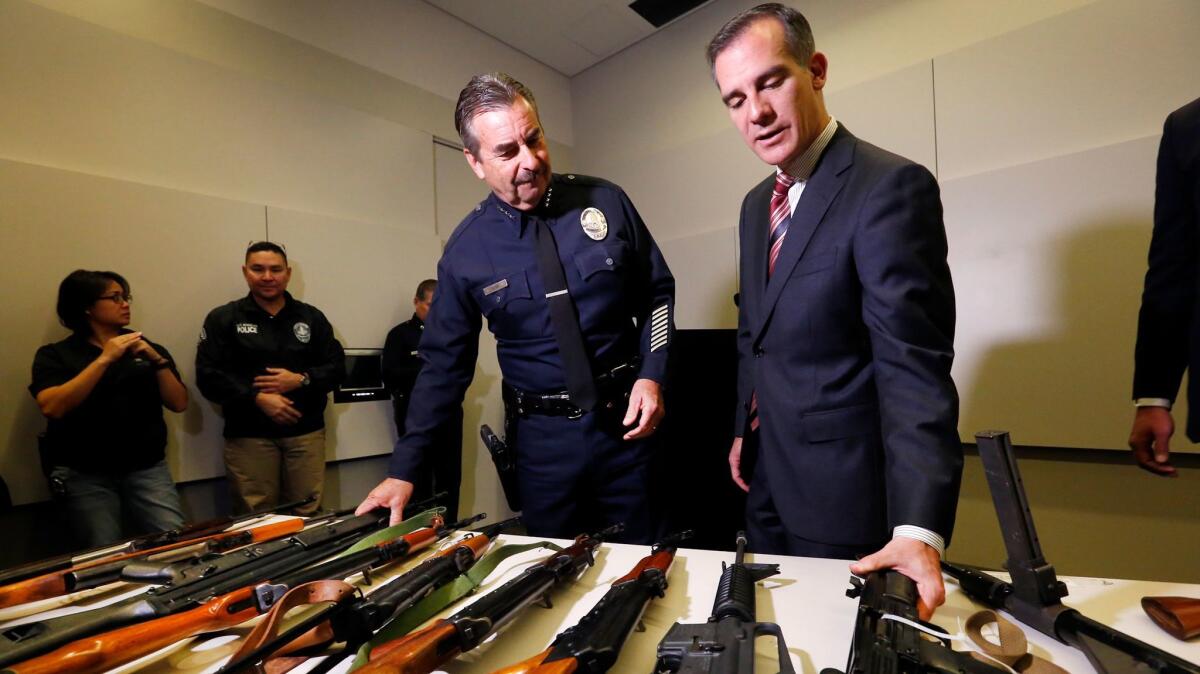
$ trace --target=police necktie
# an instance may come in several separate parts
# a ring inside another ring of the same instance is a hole
[[[785,173],[778,171],[770,203],[769,220],[770,227],[769,232],[768,280],[772,274],[787,231],[791,215],[789,207],[788,193],[792,185],[796,182],[796,178]],[[758,430],[760,422],[757,410],[757,398],[755,392],[752,396],[750,411],[750,427],[752,431]]]
[[[572,403],[585,411],[591,411],[598,401],[596,386],[573,302],[569,294],[565,277],[553,235],[543,217],[533,216],[534,230],[539,270],[544,284],[555,336],[563,365],[567,389]]]

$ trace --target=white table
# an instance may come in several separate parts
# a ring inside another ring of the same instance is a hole
[[[779,564],[782,573],[759,584],[757,595],[759,621],[776,621],[783,629],[796,671],[815,674],[825,667],[845,668],[858,600],[845,597],[850,575],[845,561],[748,554],[748,561]],[[645,546],[604,544],[597,554],[595,566],[585,571],[576,582],[562,586],[552,594],[553,609],[533,605],[497,636],[445,666],[450,674],[485,674],[543,651],[559,632],[576,623],[602,597],[613,580],[626,574],[650,549]],[[732,561],[733,553],[681,549],[668,577],[669,587],[665,597],[653,600],[644,614],[645,631],[632,633],[612,671],[617,674],[649,674],[654,664],[657,644],[674,622],[704,622],[710,613],[723,561]],[[1065,602],[1090,617],[1190,661],[1200,663],[1200,639],[1189,643],[1178,641],[1155,626],[1139,607],[1142,595],[1178,595],[1200,597],[1200,585],[1083,578],[1064,578],[1071,592]],[[117,670],[151,672],[213,672],[238,646],[249,624],[234,630],[184,641]],[[1033,651],[1075,674],[1085,674],[1094,671],[1081,653],[1025,627]],[[518,574],[528,563],[548,554],[541,549],[513,556],[497,568],[478,592],[442,613],[447,616]],[[948,580],[946,604],[936,612],[933,622],[955,634],[969,615],[979,609]],[[762,674],[778,673],[774,639],[762,637],[756,647],[756,671]],[[537,539],[504,535],[500,542],[527,543]],[[393,568],[392,576],[413,565],[415,561]],[[333,671],[345,671],[348,661]]]

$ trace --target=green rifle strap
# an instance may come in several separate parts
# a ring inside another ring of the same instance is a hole
[[[341,557],[368,548],[382,542],[394,539],[412,532],[418,529],[430,526],[434,516],[445,514],[446,508],[442,506],[438,506],[415,515],[391,527],[384,529],[364,538],[337,556]]]
[[[349,670],[354,671],[368,662],[370,651],[382,644],[404,636],[426,621],[479,587],[501,562],[514,555],[538,548],[562,551],[561,547],[549,541],[540,541],[521,545],[504,545],[486,554],[464,574],[438,589],[384,626],[373,638],[359,649]]]

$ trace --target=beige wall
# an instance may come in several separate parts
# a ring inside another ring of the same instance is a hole
[[[799,2],[831,64],[826,99],[830,112],[862,138],[927,165],[940,179],[959,309],[955,376],[963,402],[960,432],[965,441],[984,428],[1007,428],[1018,445],[1122,450],[1132,417],[1129,400],[1134,332],[1153,204],[1154,156],[1166,113],[1200,94],[1193,74],[1200,52],[1193,30],[1200,22],[1200,5],[1186,0],[1129,3],[1119,0],[1000,3],[978,0]],[[719,27],[753,0],[716,0],[640,43],[573,78],[577,170],[606,176],[626,188],[662,247],[678,280],[678,324],[687,328],[733,328],[737,213],[744,193],[768,173],[734,131],[719,101],[704,59],[704,46]],[[1102,455],[1066,450],[1036,452],[1025,471],[1050,558],[1068,573],[1194,579],[1200,516],[1195,479],[1159,480],[1130,467],[1124,454]],[[970,458],[952,556],[980,563],[1000,563],[1000,539],[976,459]],[[1185,438],[1176,438],[1177,450],[1197,451]]]
[[[91,2],[4,0],[0,5],[0,191],[0,282],[10,289],[10,306],[0,323],[6,344],[0,375],[9,384],[0,394],[0,469],[19,504],[47,496],[36,466],[35,435],[45,425],[24,388],[35,347],[65,334],[52,315],[57,282],[75,267],[111,269],[124,273],[135,287],[134,325],[168,347],[181,364],[193,401],[187,413],[169,416],[168,457],[176,479],[187,482],[222,474],[219,410],[195,390],[192,365],[199,324],[207,310],[246,292],[237,267],[247,241],[267,237],[287,243],[294,270],[292,292],[324,310],[346,347],[380,347],[387,329],[410,314],[409,297],[418,280],[432,275],[444,231],[467,211],[454,202],[438,215],[433,137],[453,138],[453,98],[471,73],[503,68],[528,81],[537,91],[558,166],[570,166],[571,127],[568,83],[563,76],[421,2],[364,2],[330,14],[327,3],[198,2],[191,0],[114,0]],[[333,432],[327,459],[346,459],[389,452],[393,438],[389,402],[333,406],[326,417]],[[490,504],[499,497],[481,469],[463,509]],[[355,484],[337,478],[341,504],[363,495],[365,470],[355,470]],[[494,390],[476,392],[475,405],[498,407]],[[466,450],[478,452],[476,432],[465,434]]]

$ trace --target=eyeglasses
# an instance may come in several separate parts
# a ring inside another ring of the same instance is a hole
[[[108,300],[113,302],[116,304],[132,304],[133,300],[133,297],[131,293],[114,293],[107,295],[103,295],[97,298],[97,301],[102,300]]]

